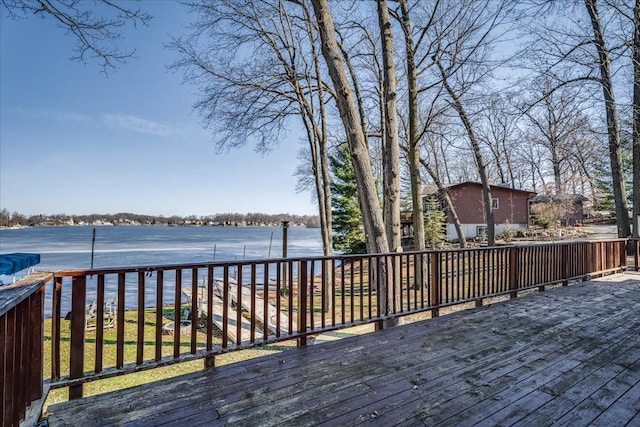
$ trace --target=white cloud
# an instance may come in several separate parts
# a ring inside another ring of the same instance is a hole
[[[15,111],[24,117],[27,117],[31,119],[48,120],[53,120],[66,123],[86,123],[92,121],[91,117],[85,114],[70,111],[50,110],[30,110],[22,108],[16,108]]]
[[[116,113],[104,113],[100,116],[103,123],[112,128],[127,130],[142,133],[160,136],[168,136],[177,134],[180,130],[175,127],[155,121],[145,119],[131,115]]]
[[[158,136],[170,136],[183,135],[190,132],[187,126],[160,122],[146,119],[131,114],[117,113],[102,113],[97,115],[92,115],[70,111],[45,109],[35,110],[20,108],[14,108],[13,111],[22,117],[31,120],[44,121],[44,120],[61,122],[62,123],[100,125],[113,129],[130,131]]]

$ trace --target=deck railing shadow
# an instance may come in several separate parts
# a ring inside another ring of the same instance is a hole
[[[500,296],[516,297],[520,291],[576,281],[627,269],[627,238],[614,240],[363,255],[259,260],[87,270],[59,271],[54,273],[49,307],[44,309],[52,317],[43,321],[43,300],[44,281],[34,288],[33,297],[40,308],[26,307],[26,314],[11,314],[16,306],[0,312],[0,342],[5,350],[0,352],[3,362],[17,356],[6,349],[15,342],[11,330],[26,335],[28,327],[34,327],[40,340],[45,335],[46,360],[44,384],[46,388],[69,387],[69,399],[83,397],[83,383],[195,359],[203,359],[205,366],[213,366],[216,354],[289,340],[303,346],[320,333],[368,323],[382,329],[402,316],[430,311],[435,317],[443,307],[472,302],[479,306],[488,298]],[[0,368],[4,388],[1,395],[5,422],[9,413],[23,418],[25,405],[42,396],[42,374],[30,373],[37,385],[17,394],[5,385],[17,372]],[[169,321],[178,322],[185,312],[192,312],[188,328],[173,327],[169,336],[165,327]],[[117,301],[115,328],[107,328],[108,301]],[[86,306],[94,305],[95,328],[86,329]],[[31,364],[25,366],[29,372],[43,360],[31,343]],[[637,271],[640,241],[632,240]]]

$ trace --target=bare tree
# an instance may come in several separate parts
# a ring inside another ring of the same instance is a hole
[[[633,12],[634,35],[633,40],[632,58],[633,62],[633,152],[632,156],[633,160],[633,210],[633,237],[640,238],[640,1],[636,0]]]
[[[617,221],[618,237],[627,237],[630,231],[625,190],[625,181],[622,161],[620,129],[614,85],[615,68],[612,72],[612,45],[614,59],[621,57],[618,51],[622,51],[628,43],[616,39],[629,39],[623,35],[610,32],[608,45],[604,24],[617,20],[622,9],[612,1],[605,2],[610,12],[605,20],[602,19],[598,0],[583,0],[584,9],[576,3],[564,2],[560,3],[542,2],[543,8],[535,10],[536,17],[543,22],[540,28],[528,28],[529,32],[537,38],[531,45],[531,52],[539,74],[552,81],[553,85],[548,93],[568,85],[577,85],[586,90],[592,90],[593,99],[599,99],[604,108],[605,122],[608,139],[608,150],[611,173],[611,187],[613,191]],[[601,91],[601,96],[597,97],[597,91]],[[556,19],[545,19],[552,16]],[[586,18],[588,27],[584,22]]]
[[[493,214],[492,199],[490,184],[486,168],[486,163],[480,147],[480,143],[476,135],[476,133],[471,121],[463,105],[460,97],[453,89],[448,82],[449,77],[437,58],[434,58],[442,76],[443,85],[451,98],[453,107],[457,112],[465,128],[471,145],[482,186],[483,199],[485,214],[485,218],[487,225],[487,244],[492,247],[495,243],[495,223]]]
[[[604,33],[601,24],[596,0],[584,0],[589,15],[593,32],[594,42],[598,55],[598,63],[600,71],[600,83],[603,92],[609,141],[609,151],[611,164],[612,182],[616,212],[618,233],[618,237],[626,237],[630,235],[630,229],[626,199],[624,172],[622,161],[620,135],[617,113],[617,109],[611,73],[610,53],[605,41]]]
[[[365,141],[365,137],[353,94],[345,69],[345,65],[337,42],[334,24],[327,0],[311,0],[320,36],[322,47],[322,51],[333,85],[338,107],[349,146],[358,190],[360,206],[363,217],[364,228],[367,239],[368,253],[385,253],[389,251],[389,247],[384,223],[379,203],[368,150]],[[381,313],[386,313],[393,303],[393,296],[388,293],[385,285],[377,287]],[[383,264],[376,272],[379,283],[386,283],[386,272]]]
[[[412,101],[412,91],[416,90],[417,106],[423,110],[416,114],[422,121],[414,138],[421,139],[430,132],[429,127],[435,118],[426,112],[441,114],[434,106],[443,95],[449,98],[451,106],[463,124],[466,134],[471,128],[475,142],[479,142],[473,121],[464,105],[463,98],[472,99],[468,96],[472,88],[479,88],[478,83],[482,82],[492,72],[489,60],[490,47],[496,40],[499,33],[498,29],[504,22],[506,9],[503,2],[483,1],[470,1],[456,2],[443,0],[430,2],[420,2],[410,6],[401,1],[399,17],[405,36],[405,48],[411,53],[413,40],[414,64],[407,62],[407,75],[411,76],[413,65],[418,79],[417,88],[408,87],[408,100]],[[409,13],[417,17],[415,26],[412,30],[405,24]],[[477,164],[476,154],[483,156],[478,144],[478,150],[471,149]],[[415,104],[409,107],[409,118],[415,108]],[[446,156],[438,156],[440,161],[446,160]],[[409,125],[409,136],[413,133]],[[483,164],[478,170],[485,168]]]
[[[492,175],[501,183],[516,188],[518,180],[516,176],[517,172],[516,160],[519,149],[517,136],[518,132],[517,124],[519,115],[506,97],[499,93],[490,94],[481,102],[482,106],[479,115],[479,121],[484,125],[478,127],[478,136],[484,143],[490,154],[487,164],[495,171]]]
[[[524,114],[530,124],[530,130],[527,134],[529,138],[529,143],[538,144],[548,153],[548,160],[551,165],[555,187],[555,194],[560,195],[566,193],[565,184],[569,183],[565,173],[570,163],[575,159],[573,155],[576,148],[576,142],[581,139],[582,135],[590,130],[588,119],[583,112],[584,106],[576,101],[576,91],[565,87],[559,88],[552,92],[547,81],[540,86],[541,95],[537,96],[542,99],[531,107],[524,110]]]
[[[121,38],[120,30],[125,24],[139,25],[148,25],[152,18],[149,14],[138,8],[133,8],[123,2],[108,0],[100,0],[90,3],[79,0],[0,0],[0,5],[8,11],[10,17],[18,19],[25,18],[34,15],[53,20],[60,28],[73,36],[77,42],[74,59],[85,63],[91,60],[98,60],[101,64],[103,71],[107,73],[114,70],[118,64],[123,64],[134,56],[135,51],[122,52],[116,44]],[[96,10],[104,11],[104,15],[96,14]]]
[[[346,75],[352,91],[352,97],[357,109],[363,139],[377,194],[378,201],[383,199],[384,174],[382,141],[384,134],[384,109],[383,66],[381,62],[382,55],[380,51],[380,29],[366,12],[371,12],[369,3],[365,6],[345,3],[335,3],[336,12],[330,11],[332,20],[335,12],[338,17],[347,18],[342,22],[334,25],[336,39],[346,70]],[[365,236],[367,248],[376,248],[375,234],[366,232],[365,225]],[[367,203],[365,192],[358,188],[357,196],[360,206]],[[340,121],[343,122],[339,108]],[[364,224],[368,218],[362,218]],[[384,222],[384,212],[380,210],[383,215]]]
[[[390,249],[396,252],[401,246],[400,219],[400,194],[399,181],[400,177],[399,156],[399,142],[397,118],[397,106],[396,77],[394,60],[393,36],[388,7],[386,0],[378,0],[378,16],[382,46],[383,80],[383,106],[384,124],[383,147],[383,169],[384,187],[383,191],[384,205],[384,215]]]
[[[418,94],[418,74],[416,60],[416,48],[413,36],[409,8],[407,0],[400,0],[401,15],[399,19],[403,32],[405,44],[407,83],[407,98],[408,118],[407,147],[406,151],[410,178],[414,249],[420,251],[425,250],[425,235],[423,215],[422,184],[420,169],[420,148]]]
[[[458,150],[446,141],[445,134],[448,130],[441,114],[444,109],[433,104],[428,114],[430,122],[427,133],[421,138],[422,152],[425,154],[418,159],[420,164],[437,188],[440,199],[444,202],[449,214],[449,218],[454,225],[458,237],[458,241],[461,248],[466,247],[466,238],[459,217],[450,197],[446,184],[451,182],[450,178],[446,172],[448,163],[445,155]],[[407,142],[400,146],[405,153],[409,153],[409,147]],[[405,133],[410,133],[406,130],[407,125],[405,121]],[[420,195],[422,198],[422,189]]]
[[[583,195],[590,197],[591,201],[597,206],[599,197],[594,181],[595,167],[600,157],[600,150],[601,142],[596,136],[595,131],[587,128],[587,132],[581,132],[574,141],[572,153],[571,154],[572,160],[568,163],[570,174],[567,178],[575,187],[579,186],[580,190],[573,189],[574,194],[578,192]]]
[[[388,253],[389,247],[381,211],[377,197],[377,193],[368,152],[357,108],[353,98],[353,94],[339,47],[336,38],[336,34],[332,16],[326,0],[311,0],[322,44],[322,51],[333,85],[338,108],[343,124],[349,145],[357,184],[361,196],[360,200],[365,232],[372,240],[373,246],[367,249],[372,253]]]
[[[267,151],[281,139],[290,118],[298,118],[303,126],[308,147],[308,166],[312,173],[320,216],[324,253],[328,256],[332,251],[331,235],[330,182],[328,163],[328,127],[327,98],[333,96],[324,81],[317,41],[317,34],[312,21],[311,11],[306,1],[291,3],[256,0],[242,3],[228,0],[216,2],[196,1],[187,3],[200,20],[192,24],[192,36],[173,40],[172,46],[180,53],[181,59],[172,66],[185,72],[185,80],[200,87],[202,95],[195,108],[202,113],[205,124],[214,134],[220,149],[239,146],[251,141],[255,142],[258,151]]]

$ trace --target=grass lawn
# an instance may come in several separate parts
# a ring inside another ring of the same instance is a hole
[[[174,377],[204,369],[204,358],[143,371],[90,382],[84,384],[84,396],[88,396],[126,388],[163,379]],[[215,366],[220,366],[293,348],[297,345],[294,340],[216,355]],[[137,347],[137,311],[125,312],[124,364],[135,363]],[[156,309],[149,309],[145,312],[144,339],[144,360],[152,360],[155,354]],[[115,367],[116,358],[116,328],[105,328],[104,332],[103,345],[103,368]],[[69,367],[70,321],[61,320],[61,349],[60,353],[61,375],[68,375]],[[43,357],[44,377],[51,378],[51,340],[52,318],[44,321],[44,353]],[[85,371],[93,371],[95,363],[95,349],[96,335],[95,331],[87,331],[85,339]],[[44,409],[49,405],[68,400],[68,387],[50,390]],[[163,335],[162,352],[163,357],[173,355],[173,335]],[[180,336],[181,354],[190,350],[190,334]],[[206,344],[206,330],[197,332],[198,349],[204,349]],[[163,313],[165,323],[173,320],[173,310],[164,308]],[[214,330],[213,345],[221,344],[221,335]]]
[[[323,323],[330,326],[362,321],[377,314],[377,296],[375,291],[369,294],[368,264],[366,260],[346,264],[338,269],[333,297],[333,312],[322,313],[321,278],[316,277],[313,284],[315,288],[309,296],[307,325],[318,329]],[[204,369],[204,359],[172,364],[167,366],[90,382],[84,384],[84,395],[88,396],[182,375]],[[156,325],[156,308],[149,308],[144,311],[143,344],[142,361],[154,360],[156,345],[156,329],[173,320],[174,311],[172,306],[162,308],[162,325]],[[290,340],[244,350],[230,351],[216,356],[215,365],[220,366],[296,347],[296,340]],[[134,364],[137,358],[138,326],[137,311],[125,311],[124,340],[124,365]],[[414,268],[412,257],[401,260],[403,279],[403,304],[420,306],[424,291],[408,288],[413,279]],[[102,369],[115,367],[117,336],[115,327],[104,328]],[[61,320],[61,376],[69,375],[70,321]],[[84,371],[91,372],[95,370],[96,331],[85,332]],[[44,377],[48,379],[51,375],[51,319],[44,319]],[[291,298],[270,292],[268,298],[273,306],[280,297],[280,308],[285,311],[290,302],[297,306],[297,294],[295,286]],[[50,391],[45,406],[67,400],[68,388],[63,388]],[[162,357],[172,357],[174,349],[174,335],[163,335],[161,345]],[[180,353],[189,353],[191,346],[191,337],[189,333],[180,336]],[[206,330],[199,330],[196,334],[197,350],[204,349],[206,344]],[[214,328],[213,345],[221,345],[222,334]],[[428,313],[410,316],[405,320],[416,320],[427,317]],[[465,259],[462,264],[470,262]]]

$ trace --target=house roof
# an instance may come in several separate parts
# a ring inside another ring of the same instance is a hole
[[[560,200],[560,197],[554,196],[538,195],[529,199],[529,203],[541,203],[553,201]],[[564,195],[574,202],[585,202],[590,200],[584,196],[580,194],[568,194]]]
[[[513,188],[510,187],[506,184],[490,184],[490,188],[499,188],[508,190],[516,192],[521,192],[536,195],[537,193],[532,191]],[[428,196],[437,193],[438,189],[437,185],[433,184],[427,184],[423,186],[422,193],[423,196]],[[469,181],[458,183],[452,183],[444,185],[446,189],[460,187],[469,185],[482,186],[480,182]]]

